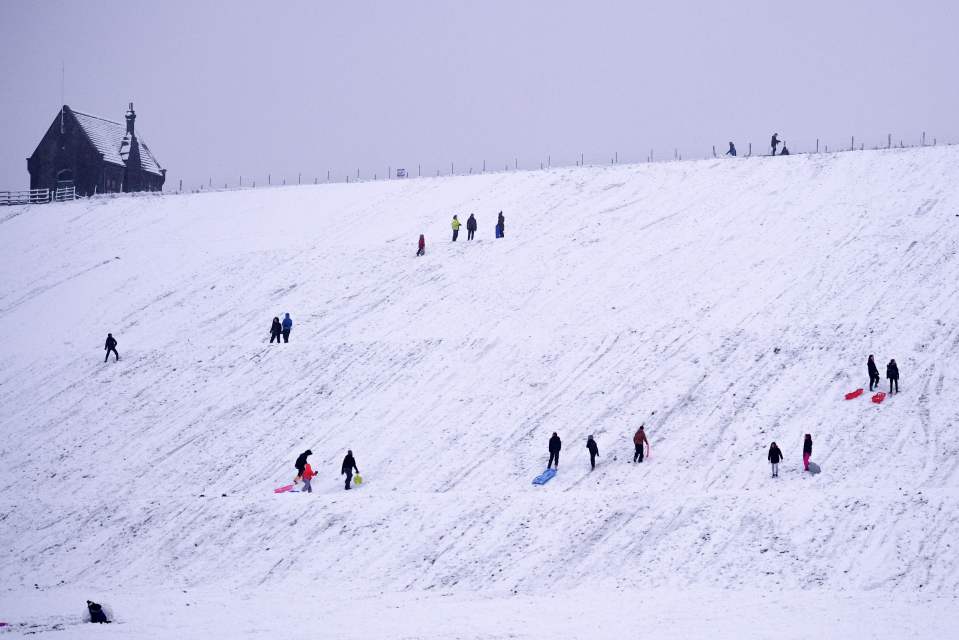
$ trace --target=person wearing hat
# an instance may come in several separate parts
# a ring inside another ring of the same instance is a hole
[[[282,322],[282,332],[284,343],[288,343],[289,337],[293,324],[292,320],[289,313],[285,313],[285,316]]]
[[[452,230],[453,232],[452,237],[452,241],[456,242],[458,237],[458,233],[462,223],[458,220],[458,216],[454,214],[451,224]]]
[[[341,465],[341,474],[346,475],[345,484],[345,490],[350,490],[354,470],[359,475],[359,470],[357,467],[351,450],[348,451]]]
[[[593,435],[589,435],[587,440],[586,447],[588,449],[590,457],[591,471],[595,469],[595,459],[598,455],[598,446],[594,439]]]
[[[899,371],[895,359],[891,359],[887,365],[886,376],[889,381],[890,386],[889,393],[893,394],[894,384],[895,386],[895,393],[899,393]]]
[[[294,481],[294,485],[298,481],[303,478],[308,456],[312,455],[312,451],[308,449],[300,454],[297,458],[295,462],[295,467],[297,471],[297,475]]]
[[[560,438],[556,432],[553,432],[548,444],[549,458],[547,470],[554,465],[558,469],[559,454],[561,450],[562,443]]]

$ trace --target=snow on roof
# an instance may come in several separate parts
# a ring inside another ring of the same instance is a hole
[[[126,135],[126,125],[70,109],[81,127],[96,149],[103,157],[105,161],[123,166],[125,165],[124,158],[129,153],[129,149],[125,149],[122,156],[121,149],[124,145],[124,139]],[[141,166],[143,170],[157,175],[161,175],[161,167],[142,138],[137,134],[140,150]]]

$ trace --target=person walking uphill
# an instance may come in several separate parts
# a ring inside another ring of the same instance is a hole
[[[454,214],[451,224],[453,232],[452,239],[453,242],[457,242],[458,234],[461,224],[456,214],[455,216]]]
[[[280,342],[280,338],[282,331],[281,323],[278,317],[274,317],[272,323],[270,331],[270,344],[272,344],[275,340],[278,345]]]
[[[587,440],[586,447],[589,452],[590,458],[591,471],[595,469],[595,459],[598,455],[598,446],[594,439],[593,435],[589,435]]]
[[[496,227],[496,238],[504,238],[505,226],[505,221],[504,216],[502,211],[499,211]]]
[[[285,313],[285,316],[282,322],[282,332],[284,343],[288,343],[289,337],[293,324],[289,313]]]
[[[878,388],[880,380],[879,372],[874,360],[874,356],[870,354],[867,360],[867,367],[870,383],[869,388],[870,392],[874,390],[874,388]]]
[[[772,477],[774,478],[778,477],[778,470],[779,464],[783,458],[783,455],[776,442],[772,442],[768,453],[767,460],[771,463],[772,473]]]
[[[471,213],[467,221],[468,240],[474,239],[475,232],[477,229],[477,222],[473,214]]]
[[[886,376],[889,381],[890,387],[889,393],[892,394],[894,385],[895,385],[895,393],[899,393],[899,372],[898,367],[894,359],[891,359],[886,368]]]
[[[302,492],[312,493],[311,482],[312,478],[316,475],[309,463],[305,463],[302,478],[304,485]]]
[[[116,349],[117,343],[116,339],[112,335],[112,333],[108,333],[105,343],[105,349],[106,353],[104,362],[106,363],[108,359],[111,352],[115,355],[115,361],[118,361],[119,357]]]
[[[416,255],[417,257],[425,255],[425,237],[422,233],[419,237],[418,246],[418,250]]]
[[[549,454],[548,469],[555,464],[555,468],[558,468],[559,454],[561,450],[561,439],[554,431],[548,443]]]
[[[803,462],[804,470],[807,471],[809,470],[809,461],[811,456],[813,443],[812,439],[811,434],[805,434],[803,448]]]
[[[351,450],[348,451],[341,465],[341,474],[346,476],[345,483],[345,490],[350,490],[350,488],[354,470],[358,475],[359,471],[357,467]]]
[[[641,425],[635,434],[633,440],[635,448],[633,462],[643,463],[644,458],[644,443],[647,448],[649,443],[644,430],[644,425]]]

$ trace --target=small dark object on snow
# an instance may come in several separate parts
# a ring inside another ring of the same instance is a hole
[[[110,623],[111,621],[107,619],[101,605],[97,603],[88,600],[87,603],[91,623]]]

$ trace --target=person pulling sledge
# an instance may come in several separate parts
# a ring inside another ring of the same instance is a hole
[[[280,321],[278,317],[274,317],[272,321],[270,332],[270,344],[272,344],[275,340],[278,345],[280,342],[280,338],[282,331],[282,327]]]
[[[559,454],[561,450],[562,443],[560,438],[556,432],[553,432],[548,444],[549,454],[549,459],[547,469],[554,465],[558,469]]]
[[[803,451],[803,462],[804,470],[807,471],[809,470],[809,461],[811,456],[813,443],[811,435],[807,433],[804,438]]]
[[[870,382],[869,389],[871,393],[875,388],[878,389],[880,378],[879,372],[874,360],[874,356],[870,354],[867,360],[867,370]]]
[[[115,363],[119,358],[118,353],[116,349],[117,343],[116,339],[112,335],[112,333],[108,333],[105,343],[105,349],[106,353],[104,362],[106,363],[108,359],[111,352],[115,355]]]
[[[887,365],[886,376],[889,381],[890,387],[889,393],[892,394],[895,385],[895,393],[899,393],[899,371],[895,359],[891,359]]]
[[[417,257],[425,255],[425,236],[422,234],[420,234],[418,244],[418,250],[416,254]]]
[[[456,242],[458,237],[458,233],[461,226],[461,222],[458,219],[457,215],[454,215],[451,224],[453,233],[452,236],[452,241]]]
[[[345,490],[350,490],[354,471],[359,475],[359,470],[356,464],[351,450],[348,451],[341,465],[341,474],[346,476],[345,481]]]
[[[771,465],[773,479],[774,478],[778,477],[778,472],[779,464],[783,458],[783,455],[775,441],[770,446],[767,458]]]
[[[590,459],[591,471],[595,469],[595,460],[598,455],[598,446],[594,439],[593,435],[589,435],[587,440],[586,447],[590,455]]]
[[[471,213],[467,221],[468,240],[474,239],[474,236],[477,229],[477,222],[473,214]]]
[[[649,443],[644,429],[644,425],[641,425],[635,434],[633,440],[635,449],[634,452],[634,463],[642,463],[644,459],[644,453],[648,456],[648,449]],[[644,446],[645,444],[646,451],[644,452]]]
[[[282,332],[284,343],[288,343],[289,337],[293,324],[292,320],[289,313],[285,313],[285,316],[282,322]]]

